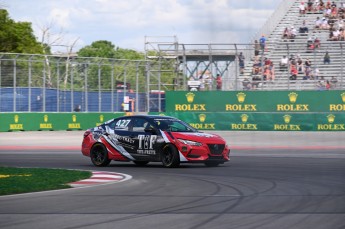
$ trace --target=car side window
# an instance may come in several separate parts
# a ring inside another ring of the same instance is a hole
[[[133,120],[132,127],[132,131],[135,132],[144,132],[145,129],[149,124],[147,120],[142,118],[137,118]]]

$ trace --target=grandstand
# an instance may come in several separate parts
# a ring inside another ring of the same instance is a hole
[[[271,82],[262,80],[259,85],[258,90],[310,90],[321,89],[316,86],[319,80],[331,80],[332,77],[336,77],[338,81],[331,89],[343,89],[345,85],[344,78],[344,41],[333,41],[329,40],[329,29],[315,29],[315,22],[318,17],[323,18],[325,13],[318,11],[306,12],[304,15],[300,15],[299,10],[300,0],[295,0],[290,6],[285,9],[280,9],[279,13],[284,15],[275,27],[266,35],[267,39],[267,50],[259,55],[261,61],[265,58],[271,59],[275,67],[275,80]],[[308,57],[312,64],[312,70],[319,69],[319,79],[303,80],[304,73],[299,73],[296,80],[289,80],[290,73],[288,68],[280,72],[279,67],[280,59],[284,56],[291,57],[291,55],[299,56],[305,61]],[[285,28],[291,28],[292,26],[298,30],[301,27],[304,19],[309,30],[306,34],[298,33],[294,39],[287,39],[283,38],[283,33]],[[243,74],[239,76],[239,82],[245,78],[252,79],[253,54],[247,61],[245,70]],[[320,47],[310,51],[307,46],[308,41],[311,37],[320,39],[321,43]],[[327,50],[331,57],[331,64],[323,64],[323,58]],[[339,8],[341,1],[335,1]],[[257,40],[261,37],[256,37]]]

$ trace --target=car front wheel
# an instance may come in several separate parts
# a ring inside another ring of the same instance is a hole
[[[111,161],[112,160],[108,159],[108,152],[106,148],[103,144],[95,144],[92,148],[90,154],[91,160],[94,165],[99,167],[103,167],[109,165]]]
[[[179,155],[178,151],[174,145],[169,144],[165,146],[164,146],[161,157],[161,160],[164,167],[170,168],[174,168],[179,166],[180,162]]]

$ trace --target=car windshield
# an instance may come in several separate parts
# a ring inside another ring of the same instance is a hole
[[[198,131],[186,123],[185,123],[182,121],[175,119],[161,119],[157,118],[159,119],[154,119],[154,123],[158,126],[160,130],[174,132],[198,132]]]

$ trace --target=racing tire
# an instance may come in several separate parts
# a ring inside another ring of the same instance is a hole
[[[93,164],[98,167],[104,167],[109,165],[111,161],[108,157],[108,152],[105,146],[104,145],[99,143],[100,144],[95,144],[92,148],[90,153],[90,157]]]
[[[144,166],[148,164],[150,162],[148,161],[133,161],[135,165],[136,164],[138,166]]]
[[[180,164],[179,154],[178,151],[174,145],[168,144],[166,145],[165,145],[162,151],[161,158],[162,163],[164,167],[169,168],[175,168],[179,166]]]
[[[216,167],[221,163],[212,161],[207,161],[206,163],[205,161],[205,165],[208,167]]]

